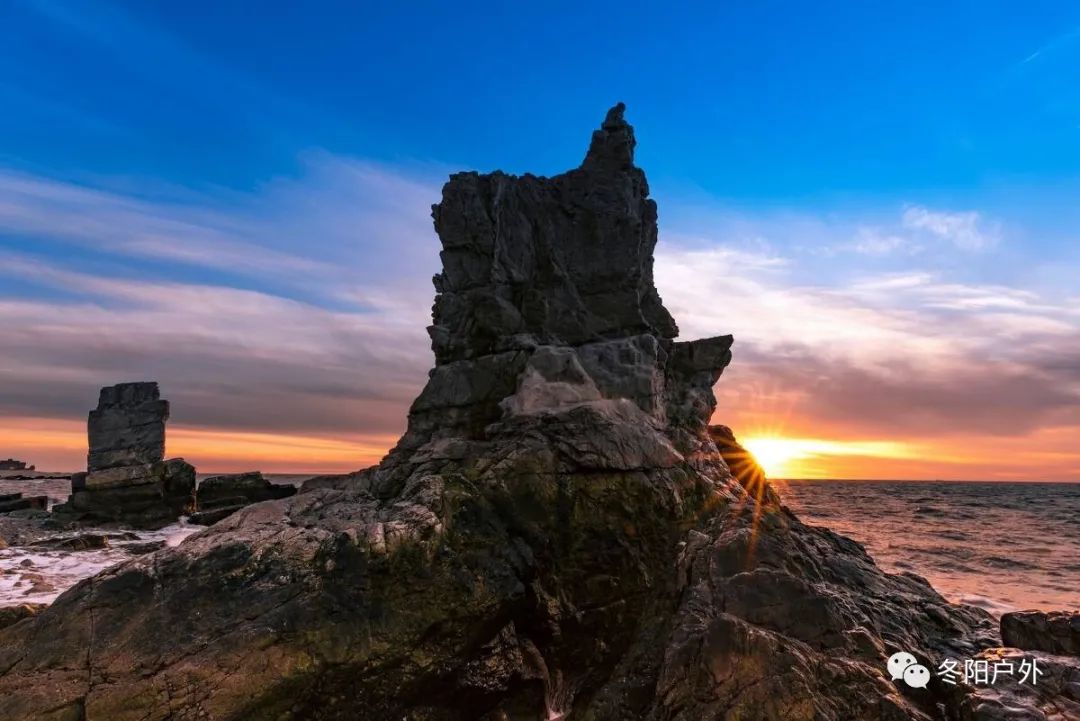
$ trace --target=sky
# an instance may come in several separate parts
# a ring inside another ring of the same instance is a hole
[[[167,450],[207,471],[346,472],[375,462],[396,440],[432,360],[426,334],[439,249],[429,215],[448,173],[468,169],[552,175],[577,166],[607,107],[623,100],[660,213],[656,285],[687,339],[734,333],[734,361],[717,386],[716,421],[732,426],[775,476],[1080,481],[1080,16],[1075,2],[940,2],[704,3],[367,3],[129,2],[9,0],[0,9],[0,452],[53,470],[85,465],[85,418],[102,384],[157,379],[173,408]]]

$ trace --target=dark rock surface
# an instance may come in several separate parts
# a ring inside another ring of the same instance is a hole
[[[116,522],[141,527],[160,527],[172,522],[194,505],[195,468],[181,459],[164,460],[165,440],[165,424],[169,414],[169,403],[161,399],[157,382],[136,382],[101,388],[97,409],[90,411],[88,422],[89,451],[87,472],[71,476],[72,493],[67,502],[54,507],[53,512],[59,523],[101,523]]]
[[[44,604],[21,604],[16,606],[0,607],[0,629],[3,629],[25,619],[33,617],[42,611],[47,606]]]
[[[91,472],[115,467],[153,464],[163,460],[165,449],[165,423],[169,416],[169,403],[160,398],[158,384],[154,382],[134,382],[101,388],[97,408],[89,412],[88,423],[89,451],[87,468]]]
[[[204,526],[211,526],[250,504],[241,504],[225,505],[219,506],[209,510],[194,512],[188,518],[189,524]]]
[[[48,507],[48,496],[37,496],[25,497],[20,493],[8,494],[0,495],[0,514],[32,509],[43,510]]]
[[[124,550],[134,556],[144,555],[155,552],[166,547],[167,543],[163,540],[157,541],[149,541],[145,542],[128,544],[124,546]]]
[[[917,575],[883,573],[855,541],[800,522],[768,492],[752,493],[734,476],[707,425],[716,404],[711,387],[730,360],[731,336],[682,343],[651,281],[657,215],[642,172],[633,165],[634,136],[620,105],[610,111],[580,168],[553,178],[468,173],[452,176],[433,215],[444,247],[431,335],[437,363],[410,412],[408,431],[378,467],[314,484],[296,496],[245,507],[176,547],[134,559],[75,586],[35,619],[0,632],[0,718],[128,721],[282,719],[393,721],[652,721],[981,719],[969,691],[934,681],[924,690],[895,685],[885,672],[888,655],[903,649],[933,669],[945,657],[967,657],[998,641],[994,619],[979,609],[949,604]]]
[[[960,719],[976,721],[1075,721],[1080,718],[1080,660],[1075,657],[1055,655],[1002,647],[986,649],[975,655],[975,661],[985,661],[992,665],[1001,662],[1011,664],[1016,671],[1012,674],[1002,674],[993,684],[963,688],[966,693],[961,704]],[[1025,661],[1036,665],[1039,673],[1036,682],[1023,678],[1020,669]]]
[[[298,492],[303,493],[319,490],[335,489],[338,490],[346,489],[357,481],[362,471],[358,472],[345,474],[330,474],[311,477],[303,481]]]
[[[197,507],[201,511],[227,506],[240,506],[263,501],[289,497],[297,493],[297,487],[292,485],[273,484],[258,471],[220,475],[206,478],[199,484],[196,491]]]
[[[120,523],[142,528],[160,527],[173,522],[194,504],[195,468],[181,459],[170,460],[144,466],[120,467],[99,472],[108,476],[99,476],[92,487],[89,481],[93,474],[87,474],[85,481],[73,476],[73,492],[68,501],[53,507],[54,515],[59,522],[98,523]]]
[[[1048,653],[1080,656],[1080,612],[1056,612],[1025,611],[1004,614],[1001,619],[1001,635],[1005,645],[1027,650],[1043,651]],[[1078,598],[1080,598],[1080,588],[1077,588]]]
[[[132,533],[84,533],[73,536],[65,537],[55,537],[40,540],[27,544],[31,547],[45,548],[55,550],[79,551],[101,549],[110,547],[110,542],[137,540],[138,536]]]

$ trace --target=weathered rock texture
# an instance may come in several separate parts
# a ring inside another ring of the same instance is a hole
[[[91,473],[117,467],[143,466],[163,461],[165,449],[165,424],[169,416],[169,402],[161,399],[157,382],[135,382],[101,388],[97,409],[90,411],[88,419],[89,452],[87,469]]]
[[[30,618],[41,612],[45,608],[45,604],[21,604],[16,606],[0,607],[0,629],[13,625],[25,619]]]
[[[275,484],[266,479],[260,471],[220,475],[206,478],[199,484],[196,494],[198,508],[202,510],[238,504],[243,505],[269,500],[285,498],[296,494],[297,488],[292,485]]]
[[[87,472],[72,476],[72,494],[67,503],[53,508],[58,521],[117,522],[143,527],[161,526],[171,522],[192,505],[195,482],[195,469],[182,459],[165,460],[165,424],[169,415],[169,403],[161,399],[157,382],[123,383],[101,389],[98,407],[89,413],[88,424],[89,451]]]
[[[1022,649],[1042,651],[1049,653],[1080,656],[1080,612],[1051,612],[1026,611],[1003,614],[1001,621],[1001,631],[1003,640],[1006,645]],[[1080,600],[1080,587],[1077,591]]]
[[[38,496],[24,497],[22,493],[11,493],[9,494],[0,494],[0,514],[9,513],[15,511],[33,509],[46,509],[48,504],[48,496]]]
[[[212,525],[242,508],[253,503],[289,497],[297,493],[297,486],[271,483],[258,471],[221,475],[206,478],[198,486],[196,493],[196,512],[189,517],[189,522],[198,525]]]
[[[74,587],[38,618],[0,632],[0,718],[128,721],[278,719],[437,721],[580,719],[584,721],[824,720],[979,719],[964,691],[933,681],[927,690],[894,686],[884,671],[888,655],[904,649],[934,668],[944,656],[966,657],[998,639],[996,625],[985,611],[948,604],[919,576],[883,574],[859,545],[827,530],[804,525],[767,493],[751,493],[732,474],[707,426],[715,404],[711,388],[730,359],[731,336],[682,343],[651,282],[657,215],[642,172],[633,165],[634,136],[619,105],[608,114],[581,167],[554,178],[467,173],[451,177],[433,214],[443,247],[431,335],[437,365],[410,411],[408,432],[380,465],[348,476],[321,479],[294,497],[248,506],[176,547],[135,559]]]

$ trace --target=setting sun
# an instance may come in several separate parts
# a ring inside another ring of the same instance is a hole
[[[788,439],[766,437],[745,439],[742,443],[769,477],[783,477],[791,475],[789,466],[791,461],[803,455],[798,442]]]
[[[822,477],[828,475],[826,461],[829,457],[846,456],[855,457],[900,459],[912,457],[912,450],[902,443],[891,441],[836,441],[812,438],[786,438],[774,436],[752,436],[739,441],[754,457],[769,478],[801,478]]]

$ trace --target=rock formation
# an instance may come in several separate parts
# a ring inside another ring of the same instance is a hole
[[[45,604],[21,604],[16,606],[0,607],[0,629],[13,625],[25,619],[30,618],[41,612],[45,608]]]
[[[289,497],[296,494],[297,488],[292,485],[273,484],[263,476],[261,472],[254,471],[245,473],[220,475],[206,478],[199,484],[196,493],[196,504],[197,512],[190,515],[189,522],[199,525],[210,525],[230,515],[237,510],[253,503]]]
[[[89,522],[116,522],[143,527],[161,526],[173,521],[192,504],[195,481],[195,469],[181,459],[165,460],[165,424],[169,415],[169,403],[161,399],[157,382],[122,383],[101,389],[97,408],[89,412],[88,423],[89,452],[87,472],[72,476],[72,493],[67,503],[53,508],[58,520]]]
[[[48,502],[48,496],[40,496],[24,497],[22,493],[10,493],[8,494],[0,494],[0,514],[24,510],[43,510],[47,508]]]
[[[1006,645],[1021,649],[1042,651],[1053,654],[1080,656],[1080,612],[1050,612],[1027,611],[1003,614],[1001,621],[1001,631],[1003,640]],[[1078,598],[1080,598],[1080,588],[1078,588]]]
[[[751,493],[732,473],[707,426],[716,404],[711,389],[730,360],[731,336],[682,343],[652,283],[657,211],[642,172],[633,165],[634,136],[620,105],[610,110],[580,167],[553,178],[467,173],[452,176],[432,214],[444,249],[430,331],[436,362],[399,445],[376,468],[311,484],[296,496],[246,507],[180,545],[123,564],[74,587],[36,618],[0,632],[0,719],[164,720],[193,718],[409,721],[602,721],[990,719],[993,704],[935,679],[923,690],[893,683],[885,672],[888,655],[903,649],[934,669],[945,656],[968,657],[997,640],[997,624],[982,610],[949,604],[915,574],[884,574],[859,545],[826,529],[806,526],[765,492]],[[1037,693],[1025,701],[1033,708],[1048,702]]]

